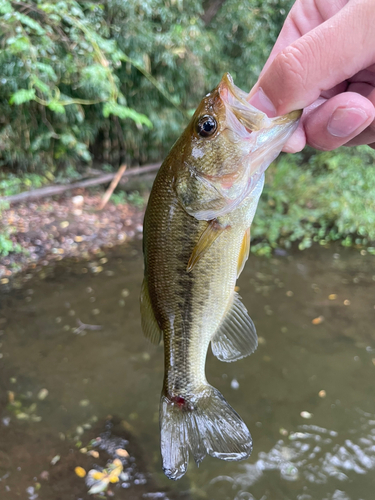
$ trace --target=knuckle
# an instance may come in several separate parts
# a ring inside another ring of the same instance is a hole
[[[301,88],[305,88],[305,77],[304,62],[306,57],[301,49],[297,45],[293,45],[286,48],[277,55],[275,59],[275,65],[280,77],[282,85],[292,89]]]

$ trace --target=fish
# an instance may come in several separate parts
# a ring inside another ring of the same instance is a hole
[[[287,140],[297,127],[301,111],[294,111],[284,116],[271,118],[248,103],[248,94],[235,86],[231,75],[226,73],[216,88],[204,97],[181,136],[176,142],[160,168],[154,182],[145,212],[143,241],[144,271],[140,302],[142,328],[146,337],[155,344],[164,343],[164,380],[160,403],[161,454],[163,471],[169,479],[176,480],[186,474],[190,453],[198,466],[207,454],[230,462],[248,458],[252,450],[252,437],[244,422],[219,391],[208,383],[205,373],[206,356],[210,343],[213,354],[221,361],[232,362],[249,355],[257,349],[257,336],[255,326],[234,287],[250,253],[250,228],[263,187],[265,170],[278,155]]]

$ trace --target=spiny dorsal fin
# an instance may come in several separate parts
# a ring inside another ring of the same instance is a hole
[[[225,227],[222,227],[214,218],[208,225],[200,237],[198,242],[194,248],[189,260],[187,267],[187,272],[190,272],[205,253],[219,236],[224,231]]]
[[[145,277],[142,284],[140,301],[141,319],[142,328],[145,336],[147,338],[154,344],[159,344],[161,340],[162,336],[162,331],[159,326],[155,317],[152,307],[149,295],[148,286],[146,278]]]
[[[241,273],[249,256],[250,248],[250,228],[248,228],[245,233],[241,246],[238,263],[237,266],[237,278]]]
[[[234,291],[232,299],[224,316],[222,322],[215,333],[211,341],[212,352],[220,361],[232,362],[247,356],[254,352],[257,347],[257,337],[255,327],[245,307],[241,301],[239,295]]]

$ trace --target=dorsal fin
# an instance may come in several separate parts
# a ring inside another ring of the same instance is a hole
[[[244,236],[241,246],[238,262],[237,267],[237,278],[241,273],[249,256],[250,248],[250,228],[248,228],[245,233]]]
[[[228,307],[222,321],[214,335],[211,341],[212,352],[220,361],[232,362],[247,356],[254,352],[257,347],[257,337],[255,327],[245,307],[241,301],[239,295],[234,291]]]
[[[148,286],[146,278],[145,277],[142,284],[140,301],[141,319],[142,328],[145,336],[147,338],[154,344],[159,344],[161,340],[163,333],[158,324],[153,311],[149,295]]]
[[[224,231],[225,227],[223,227],[215,220],[210,221],[208,225],[200,237],[197,244],[194,248],[189,260],[187,267],[187,272],[190,272],[201,258],[208,250],[214,242],[220,235]]]

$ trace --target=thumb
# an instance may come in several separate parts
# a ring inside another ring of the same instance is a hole
[[[274,116],[284,114],[296,109],[304,108],[316,101],[322,92],[328,90],[352,76],[375,62],[375,32],[373,28],[374,18],[374,9],[372,1],[355,0],[350,2],[333,17],[329,19],[304,35],[278,53],[270,65],[262,75],[251,93],[250,103],[263,110],[270,116]]]

